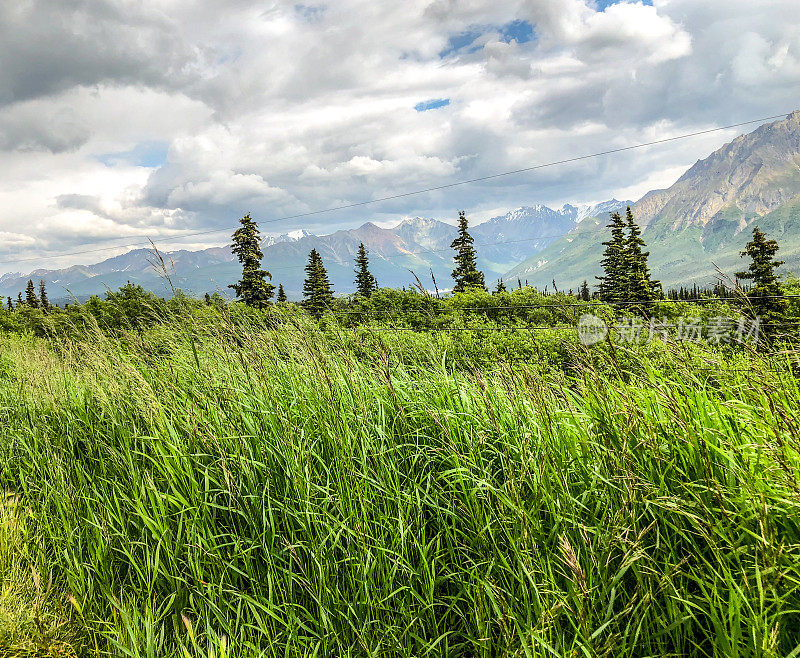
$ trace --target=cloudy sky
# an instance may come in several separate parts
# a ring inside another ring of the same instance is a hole
[[[0,0],[0,273],[97,261],[122,251],[113,247],[152,238],[165,248],[222,245],[239,217],[249,211],[271,233],[304,227],[319,234],[371,220],[385,225],[414,214],[452,220],[463,207],[476,222],[525,204],[601,201],[611,197],[633,198],[674,181],[688,166],[746,128],[358,208],[280,222],[270,220],[790,111],[800,105],[800,8],[795,0],[657,0],[641,2],[594,0],[308,0],[304,3],[240,0]],[[216,229],[221,232],[183,238],[184,234]]]

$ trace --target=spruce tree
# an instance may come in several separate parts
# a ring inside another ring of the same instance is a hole
[[[584,280],[581,286],[579,293],[579,298],[583,301],[589,301],[591,296],[587,280]]]
[[[602,243],[606,248],[601,262],[604,272],[603,277],[596,277],[599,281],[599,296],[602,301],[613,302],[626,301],[627,278],[626,263],[627,240],[625,234],[626,226],[619,212],[614,212],[609,215],[611,220],[608,226],[611,231],[611,239]]]
[[[356,260],[355,281],[357,293],[367,298],[371,295],[373,291],[377,289],[377,281],[370,271],[369,265],[368,253],[362,241],[359,246]]]
[[[14,308],[12,299],[9,295],[7,298],[7,307],[9,311],[12,311]]]
[[[477,256],[473,244],[473,239],[468,230],[468,225],[464,210],[459,212],[458,237],[451,243],[451,247],[456,250],[455,261],[456,267],[451,274],[455,282],[454,292],[463,292],[471,288],[479,288],[485,290],[484,274],[477,269]]]
[[[735,273],[738,279],[751,280],[753,285],[748,294],[753,308],[763,324],[772,324],[779,323],[785,320],[787,308],[787,300],[781,297],[783,290],[774,270],[784,262],[773,259],[780,247],[775,240],[768,240],[765,235],[758,227],[754,227],[752,239],[741,253],[741,257],[750,256],[751,263],[747,271]]]
[[[51,310],[51,306],[48,299],[46,291],[46,285],[44,280],[42,278],[39,285],[39,298],[40,304],[42,308],[45,312],[49,312]]]
[[[237,298],[249,306],[256,308],[264,308],[268,306],[273,295],[275,287],[265,279],[272,278],[269,272],[261,268],[261,262],[263,254],[260,248],[260,235],[257,224],[248,214],[240,220],[241,227],[234,232],[232,250],[242,265],[242,278],[238,283],[227,286],[235,290]]]
[[[18,292],[17,303],[17,308],[18,308],[22,307],[25,303],[22,297],[22,296],[21,292]]]
[[[279,284],[278,289],[276,300],[279,303],[285,302],[287,301],[287,297],[284,288],[282,284]]]
[[[204,303],[208,306],[210,306],[212,302],[210,293],[206,292],[204,295]]]
[[[304,282],[303,291],[304,299],[301,305],[310,313],[318,317],[330,306],[333,300],[333,293],[323,261],[315,248],[309,253],[309,261],[305,268],[307,276]]]
[[[650,253],[642,250],[646,246],[641,234],[641,229],[635,221],[630,207],[628,205],[626,213],[626,226],[628,233],[623,262],[624,276],[624,301],[649,302],[657,298],[660,290],[660,282],[651,280],[647,260]]]
[[[494,294],[498,294],[502,293],[507,292],[507,289],[502,278],[498,279],[494,292]]]
[[[32,280],[29,280],[26,289],[26,304],[33,308],[39,308],[39,301],[36,294],[34,285]]]

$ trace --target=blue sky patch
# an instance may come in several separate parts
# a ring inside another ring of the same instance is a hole
[[[448,40],[448,46],[438,54],[440,58],[444,58],[452,54],[459,53],[474,53],[483,46],[473,46],[474,41],[484,32],[478,29],[471,29],[455,35],[450,36]]]
[[[527,20],[515,20],[502,25],[492,25],[474,26],[469,29],[449,37],[447,47],[438,54],[441,59],[453,54],[471,54],[483,48],[483,42],[475,43],[482,35],[493,32],[499,33],[501,40],[507,43],[514,41],[520,44],[529,42],[535,39],[534,26]]]
[[[413,108],[418,112],[422,112],[439,108],[446,106],[450,104],[450,98],[444,99],[433,99],[421,102],[416,104]]]
[[[95,158],[107,166],[114,166],[122,164],[152,168],[163,166],[167,160],[168,144],[161,142],[142,142],[131,149],[127,151],[108,153],[95,156]]]
[[[507,43],[513,40],[520,44],[529,42],[534,39],[534,29],[530,22],[523,20],[516,20],[501,26],[500,31],[502,39]]]
[[[608,7],[615,4],[620,4],[627,0],[594,0],[598,10],[603,11]],[[639,0],[645,5],[652,6],[652,0]]]

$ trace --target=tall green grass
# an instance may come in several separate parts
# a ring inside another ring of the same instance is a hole
[[[200,335],[189,327],[164,327],[115,339],[102,336],[53,344],[27,337],[0,338],[0,477],[27,511],[26,554],[38,574],[52,574],[52,597],[75,604],[64,608],[84,634],[83,653],[122,656],[800,656],[800,502],[797,382],[780,358],[654,345],[648,348],[585,351],[559,334],[413,335],[372,330],[322,332],[304,325],[295,331],[230,330]]]

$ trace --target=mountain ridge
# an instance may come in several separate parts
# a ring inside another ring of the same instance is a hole
[[[712,283],[718,266],[731,273],[740,267],[739,252],[747,241],[743,233],[757,223],[781,244],[780,257],[787,261],[787,270],[800,268],[800,109],[783,118],[734,139],[694,164],[668,188],[651,191],[635,202],[612,199],[598,204],[566,204],[554,209],[538,203],[520,207],[471,227],[480,266],[485,272],[487,284],[500,278],[525,280],[541,288],[556,280],[560,288],[575,287],[599,274],[607,214],[630,204],[649,247],[651,270],[666,285]],[[453,266],[450,245],[457,232],[454,225],[434,218],[412,217],[386,229],[371,222],[319,236],[300,229],[263,238],[264,265],[293,299],[299,298],[308,251],[315,247],[323,257],[336,291],[341,294],[353,291],[353,261],[360,241],[369,248],[372,268],[381,285],[396,287],[413,285],[415,274],[425,281],[432,273],[445,291]],[[123,285],[127,280],[169,295],[170,285],[159,279],[148,262],[150,250],[138,249],[95,263],[54,270],[39,269],[29,274],[11,273],[0,276],[0,295],[16,297],[31,277],[83,297]],[[195,295],[214,291],[228,293],[227,285],[239,279],[239,265],[227,247],[219,246],[197,251],[178,250],[164,254],[175,286]]]
[[[347,293],[353,290],[353,263],[360,241],[369,249],[372,268],[380,284],[396,287],[414,285],[415,275],[428,282],[432,270],[442,290],[447,290],[453,265],[450,244],[456,236],[456,226],[433,218],[412,217],[404,219],[392,228],[383,228],[370,221],[352,229],[341,229],[325,235],[315,235],[303,229],[276,235],[263,236],[264,267],[271,272],[275,283],[282,282],[290,298],[299,299],[307,254],[314,247],[320,252],[337,291]],[[622,204],[613,200],[594,205],[566,205],[557,210],[540,204],[520,207],[474,226],[471,230],[479,250],[479,265],[486,270],[487,281],[501,277],[509,267],[574,228],[579,217],[592,209]],[[29,278],[46,280],[53,300],[63,300],[70,293],[80,299],[124,284],[129,280],[166,295],[171,292],[171,285],[159,277],[153,265],[154,255],[151,249],[136,249],[93,264],[51,270],[39,269],[28,274],[11,273],[0,276],[0,295],[16,297]],[[198,295],[208,292],[228,293],[227,285],[239,279],[239,266],[228,247],[210,247],[199,251],[177,250],[160,254],[168,267],[173,286]]]
[[[710,285],[718,276],[718,267],[731,276],[739,266],[739,252],[748,240],[744,233],[757,223],[782,245],[778,256],[787,262],[783,272],[800,269],[800,233],[775,224],[769,215],[784,206],[791,206],[800,193],[800,109],[781,120],[766,124],[729,142],[693,165],[669,188],[648,192],[631,207],[650,250],[650,265],[656,277],[666,285],[693,284]],[[600,274],[601,243],[606,239],[605,218],[586,218],[572,234],[559,239],[509,270],[507,277],[527,279],[532,285],[544,286],[554,278],[563,286],[575,286]]]

